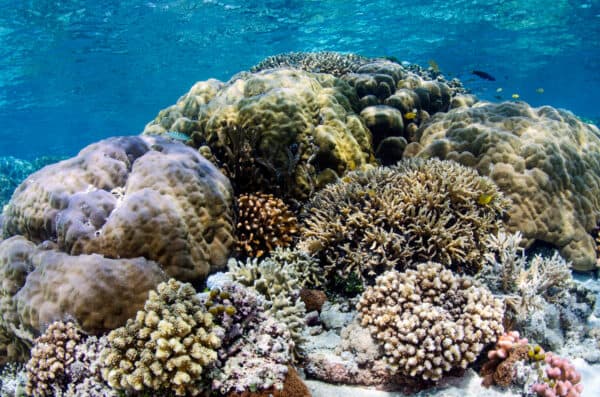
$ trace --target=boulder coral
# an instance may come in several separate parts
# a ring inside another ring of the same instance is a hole
[[[436,261],[452,269],[475,274],[482,264],[481,258],[487,249],[485,243],[487,236],[502,228],[502,217],[509,204],[489,178],[479,176],[477,172],[454,162],[418,159],[400,163],[392,167],[382,167],[361,172],[350,173],[337,183],[329,185],[314,195],[306,205],[299,248],[319,258],[329,281],[337,277],[348,279],[353,274],[369,284],[377,275],[394,268],[401,270],[424,261]]]
[[[195,295],[197,291],[189,284],[170,279],[168,282],[159,284],[156,291],[151,291],[143,309],[133,318],[128,320],[125,326],[115,329],[108,334],[108,346],[100,354],[102,376],[114,389],[136,392],[140,391],[166,393],[173,392],[178,396],[196,396],[207,390],[202,381],[217,358],[217,350],[221,345],[221,340],[214,331],[213,317]]]
[[[141,257],[158,262],[169,276],[188,281],[196,281],[224,265],[235,240],[232,209],[232,191],[229,181],[208,161],[192,149],[182,144],[155,137],[120,137],[106,139],[84,148],[77,156],[46,167],[28,177],[17,189],[4,212],[3,236],[23,235],[32,242],[39,243],[47,240],[57,243],[59,250],[71,255],[100,254],[109,258],[132,258]]]
[[[369,328],[374,338],[382,347],[393,372],[402,374],[408,377],[434,381],[440,380],[445,373],[453,369],[465,368],[474,361],[485,346],[495,341],[503,332],[502,322],[504,310],[502,301],[495,298],[487,288],[475,286],[470,278],[456,276],[440,264],[429,262],[419,264],[415,270],[408,270],[403,273],[391,270],[378,277],[375,285],[366,289],[357,305],[358,315],[362,326]]]
[[[507,102],[498,104],[479,102],[470,107],[461,107],[442,114],[435,115],[420,128],[414,141],[407,146],[404,154],[410,157],[437,158],[453,160],[475,169],[482,175],[489,176],[513,203],[506,224],[508,230],[512,232],[522,231],[525,246],[529,246],[535,241],[549,243],[560,249],[561,255],[571,262],[574,269],[581,271],[589,271],[597,268],[595,244],[591,233],[600,220],[600,132],[596,126],[582,122],[569,112],[546,106],[534,108],[523,102]]]
[[[350,170],[354,170],[374,161],[371,150],[371,135],[355,112],[357,99],[350,85],[333,76],[289,69],[272,69],[251,73],[240,73],[218,89],[212,97],[206,94],[207,84],[197,84],[174,105],[159,112],[158,116],[145,127],[144,134],[166,134],[172,131],[183,133],[191,138],[191,144],[216,162],[232,181],[237,194],[269,188],[274,193],[280,193],[297,198],[304,198],[315,188]]]

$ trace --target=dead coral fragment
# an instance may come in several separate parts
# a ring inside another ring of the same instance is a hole
[[[27,374],[27,379],[26,390],[27,394],[37,397],[54,396],[56,392],[64,389],[69,381],[66,372],[66,368],[75,360],[75,349],[77,345],[81,340],[83,335],[73,322],[69,322],[65,323],[61,322],[54,322],[48,328],[45,333],[35,340],[35,344],[32,349],[30,359],[26,366]]]
[[[195,295],[196,291],[190,284],[183,284],[171,278],[167,283],[159,284],[156,291],[151,291],[143,310],[139,311],[134,319],[128,320],[125,326],[111,331],[108,336],[110,346],[102,351],[101,357],[102,367],[102,376],[113,388],[130,392],[139,391],[158,391],[165,393],[170,391],[179,396],[187,395],[194,396],[199,395],[204,389],[200,384],[206,369],[218,358],[216,350],[222,342],[213,331],[213,317]]]
[[[439,264],[431,262],[418,265],[416,270],[407,270],[404,274],[394,270],[385,273],[377,278],[375,285],[366,289],[357,306],[359,318],[362,326],[368,326],[373,336],[382,346],[385,354],[394,371],[409,377],[437,381],[447,372],[455,368],[465,368],[475,360],[485,345],[494,341],[503,332],[502,321],[504,309],[501,301],[494,298],[490,291],[483,287],[474,286],[470,278],[454,276],[450,270],[445,269]]]
[[[286,247],[290,245],[298,231],[296,218],[285,203],[271,194],[257,193],[243,194],[238,197],[238,207],[237,232],[238,237],[237,250],[250,257],[260,257],[279,247]]]
[[[315,195],[306,206],[306,213],[299,248],[319,257],[324,264],[327,277],[331,280],[334,273],[345,278],[355,272],[364,280],[369,281],[384,271],[395,268],[401,270],[421,262],[431,260],[460,271],[475,273],[480,267],[482,254],[486,251],[485,238],[491,233],[501,229],[501,219],[508,204],[491,180],[480,176],[473,170],[452,162],[431,159],[404,161],[393,167],[382,167],[363,172],[349,173],[339,182],[326,187]],[[491,199],[482,205],[479,199],[483,194]]]

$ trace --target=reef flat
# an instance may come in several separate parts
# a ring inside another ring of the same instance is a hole
[[[600,130],[567,111],[546,106],[535,108],[519,100],[497,103],[480,101],[457,79],[448,80],[433,66],[428,69],[395,60],[329,52],[279,54],[223,81],[199,81],[173,105],[162,110],[135,136],[109,137],[85,147],[73,157],[33,170],[14,190],[0,217],[0,336],[0,396],[217,396],[454,395],[593,396],[600,364],[599,252],[600,192]]]

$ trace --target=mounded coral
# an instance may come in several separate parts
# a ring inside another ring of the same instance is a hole
[[[285,194],[291,197],[300,198],[306,197],[312,190],[350,170],[359,168],[373,161],[371,149],[370,134],[354,111],[357,99],[351,87],[343,81],[327,74],[314,74],[300,70],[282,69],[273,69],[252,73],[242,73],[223,85],[207,103],[198,100],[194,89],[179,99],[175,105],[161,111],[155,119],[145,127],[144,134],[165,134],[170,131],[177,131],[191,137],[193,147],[198,147],[203,154],[213,159],[231,180],[237,193],[257,191],[269,187],[272,192]]]
[[[287,247],[292,243],[298,232],[296,217],[285,203],[271,194],[257,193],[241,194],[237,199],[238,206],[236,223],[237,251],[250,257],[260,257],[272,251],[277,247]]]
[[[86,147],[75,157],[46,167],[27,178],[15,192],[4,213],[4,237],[20,234],[36,243],[49,240],[57,243],[60,250],[72,255],[97,253],[110,258],[129,258],[142,257],[159,262],[170,276],[183,280],[196,280],[223,266],[234,242],[232,214],[232,190],[229,182],[211,163],[187,146],[156,137],[121,137],[107,139]]]
[[[174,392],[178,396],[198,396],[207,389],[201,383],[209,367],[215,363],[221,340],[214,331],[213,317],[195,295],[196,291],[190,284],[171,279],[167,282],[159,284],[156,291],[151,291],[143,309],[138,312],[135,318],[128,320],[125,326],[115,329],[108,334],[109,346],[101,352],[102,377],[115,389],[130,391]]]
[[[27,379],[26,390],[27,394],[36,397],[53,396],[65,389],[69,379],[66,372],[66,368],[74,361],[75,355],[75,349],[78,343],[82,340],[83,336],[79,328],[73,322],[53,322],[39,338],[37,338],[31,352],[31,357],[26,366],[27,372]]]
[[[536,240],[552,244],[559,248],[562,256],[571,261],[574,269],[584,271],[597,268],[594,238],[590,234],[600,220],[600,131],[595,126],[581,122],[573,114],[547,106],[534,108],[523,102],[507,102],[498,104],[479,102],[469,108],[463,107],[433,117],[419,129],[415,142],[408,144],[405,155],[429,158],[433,157],[454,160],[464,165],[475,168],[481,175],[489,176],[513,202],[507,222],[507,229],[513,232],[522,231],[527,247]]]
[[[408,270],[403,273],[393,270],[378,277],[375,285],[367,288],[361,297],[357,307],[362,326],[369,327],[373,336],[382,347],[393,371],[411,378],[435,381],[441,379],[445,372],[458,368],[465,368],[474,361],[486,344],[494,342],[503,332],[502,320],[504,311],[503,303],[497,299],[484,287],[475,286],[470,278],[456,276],[440,264],[430,262],[419,264],[415,270]]]
[[[326,51],[320,52],[290,52],[267,57],[256,65],[251,68],[251,72],[256,72],[268,69],[281,68],[293,68],[315,73],[327,73],[336,76],[340,76],[347,73],[356,71],[362,65],[368,62],[368,58],[363,57],[352,53],[342,53]]]
[[[337,183],[329,185],[314,195],[306,206],[299,248],[318,257],[323,265],[326,278],[331,281],[338,277],[347,280],[358,277],[360,282],[371,282],[377,275],[394,268],[401,270],[424,261],[436,261],[447,267],[472,274],[479,270],[487,236],[503,227],[501,220],[508,204],[491,180],[478,175],[476,171],[452,162],[436,160],[410,160],[393,167],[382,167],[362,172],[350,173]]]

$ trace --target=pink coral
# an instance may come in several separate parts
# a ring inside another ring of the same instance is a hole
[[[549,379],[544,383],[537,383],[532,386],[532,391],[543,397],[580,397],[583,390],[583,386],[581,382],[581,376],[569,360],[547,352],[545,360],[547,364],[546,373]]]
[[[496,344],[496,348],[489,351],[488,354],[488,358],[491,360],[496,358],[501,359],[505,359],[514,348],[518,345],[523,345],[528,343],[528,340],[525,338],[520,338],[518,331],[511,331],[505,333],[499,337]]]

